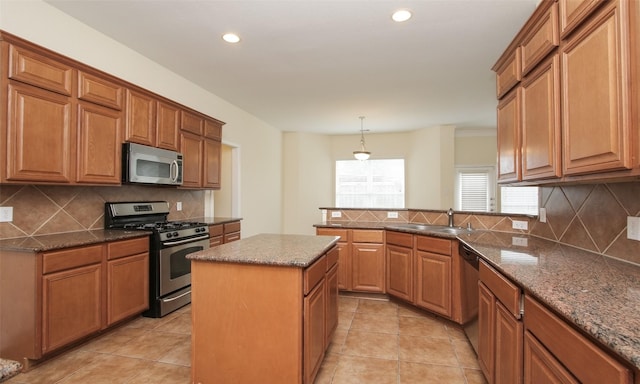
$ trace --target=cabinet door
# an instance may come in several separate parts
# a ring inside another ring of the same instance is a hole
[[[157,102],[156,127],[156,139],[155,144],[157,147],[175,151],[179,151],[179,126],[180,110],[178,106],[163,102]]]
[[[522,179],[526,180],[557,177],[561,176],[560,110],[559,105],[560,88],[559,79],[559,61],[558,54],[554,54],[550,59],[540,64],[536,70],[525,78],[522,84]]]
[[[102,310],[101,299],[101,279],[102,271],[101,264],[87,266],[50,274],[43,276],[43,318],[42,345],[43,353],[47,353],[84,337],[101,329]]]
[[[377,244],[355,243],[352,246],[352,289],[355,291],[375,292],[384,293],[385,289],[385,280],[384,276],[385,270],[385,266],[384,244]]]
[[[6,151],[7,167],[6,179],[12,181],[55,182],[60,183],[71,183],[75,177],[72,171],[71,160],[75,155],[75,120],[72,114],[71,98],[37,88],[17,83],[10,83],[8,87],[8,115]]]
[[[513,316],[500,302],[496,302],[495,323],[495,384],[517,384],[522,383],[523,367],[523,326],[522,322],[517,320]]]
[[[411,248],[407,248],[391,245],[387,245],[386,254],[386,289],[389,294],[410,302],[413,300],[413,252]]]
[[[144,145],[155,146],[155,115],[156,101],[152,96],[145,93],[138,92],[131,90],[126,90],[126,114],[125,141],[133,142]]]
[[[416,271],[417,275],[416,282],[416,290],[415,303],[419,306],[434,312],[448,317],[451,316],[451,256],[447,256],[431,253],[421,251],[417,251],[416,255],[417,265]]]
[[[203,140],[204,150],[204,157],[203,161],[204,167],[204,176],[203,185],[205,188],[216,189],[220,189],[221,185],[220,181],[221,167],[221,142],[215,140],[205,139]]]
[[[202,163],[203,139],[199,136],[185,132],[181,132],[181,152],[183,155],[183,187],[193,187],[198,188],[202,186]]]
[[[339,254],[338,259],[338,286],[340,290],[352,290],[352,266],[351,247],[349,247],[347,243],[343,242],[338,242],[337,245]]]
[[[508,182],[519,181],[521,177],[520,148],[520,132],[521,128],[520,119],[521,87],[517,87],[502,99],[499,102],[497,110],[497,138],[498,164],[498,181],[503,182]]]
[[[107,324],[109,325],[133,315],[140,313],[148,308],[149,304],[149,257],[148,253],[144,253],[109,261],[107,265]]]
[[[479,281],[479,290],[478,331],[478,361],[482,371],[490,384],[494,384],[495,348],[495,297],[489,289]]]
[[[524,339],[524,384],[577,384],[579,383],[562,365],[551,353],[544,348],[530,332],[525,332]]]
[[[631,148],[630,91],[630,78],[628,62],[629,54],[629,42],[628,1],[611,1],[606,7],[575,32],[562,48],[562,90],[564,169],[564,175],[581,174],[632,168]]]
[[[327,272],[325,281],[326,289],[326,336],[325,347],[329,345],[331,339],[338,324],[338,265],[336,264]]]
[[[78,122],[77,181],[82,183],[121,184],[121,119],[121,112],[100,106],[86,103],[79,103]]]
[[[84,100],[90,102],[108,107],[117,110],[122,110],[123,104],[123,88],[122,86],[104,78],[82,71],[78,71],[78,99]]]
[[[304,383],[313,383],[315,377],[323,360],[325,348],[325,311],[326,301],[324,279],[304,298],[304,326],[303,355],[304,365],[303,374],[305,379]]]

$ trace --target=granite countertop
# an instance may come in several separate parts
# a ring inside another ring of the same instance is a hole
[[[199,217],[197,218],[191,219],[188,221],[196,221],[208,224],[208,225],[212,225],[228,223],[242,220],[242,218],[228,217]]]
[[[425,229],[417,229],[409,227],[403,227],[404,224],[411,224],[404,222],[353,222],[345,222],[335,223],[337,222],[315,224],[314,227],[319,228],[344,229],[358,229],[381,230],[390,230],[412,234],[422,235],[452,239],[458,238],[455,234]]]
[[[104,229],[95,230],[80,231],[56,234],[5,239],[0,240],[0,251],[37,252],[41,252],[67,248],[128,239],[140,237],[148,236],[152,233],[148,231],[102,230]]]
[[[518,284],[528,293],[535,297],[626,360],[632,363],[636,368],[640,369],[640,281],[640,267],[630,263],[603,256],[539,238],[516,234],[485,231],[476,231],[470,234],[460,235],[458,239],[473,248],[491,265]]]
[[[188,259],[200,261],[225,262],[299,267],[306,268],[338,242],[339,237],[333,236],[293,235],[269,234],[260,234],[237,241],[221,245],[187,255]]]

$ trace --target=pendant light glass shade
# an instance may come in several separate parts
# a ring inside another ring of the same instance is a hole
[[[353,152],[354,157],[358,160],[366,160],[370,158],[371,152],[367,151],[365,146],[364,133],[363,124],[364,116],[360,116],[361,124],[361,130],[360,150],[356,151]]]

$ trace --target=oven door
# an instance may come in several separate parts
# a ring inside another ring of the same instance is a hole
[[[191,261],[186,258],[188,254],[209,248],[209,236],[202,237],[195,241],[191,238],[182,244],[178,244],[167,247],[160,250],[159,270],[160,278],[160,295],[161,297],[172,292],[190,285],[191,283]],[[177,244],[182,241],[176,241]]]

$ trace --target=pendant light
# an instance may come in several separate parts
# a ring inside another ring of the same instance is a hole
[[[360,150],[356,151],[353,152],[354,157],[358,160],[368,160],[371,154],[370,152],[366,150],[365,146],[364,133],[363,124],[364,116],[360,116],[361,124],[361,138],[360,143],[361,147]]]

